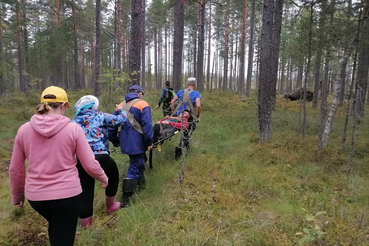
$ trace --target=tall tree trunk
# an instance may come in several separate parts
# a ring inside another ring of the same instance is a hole
[[[278,78],[278,72],[279,54],[281,35],[282,18],[283,12],[283,0],[275,0],[274,14],[273,23],[273,32],[272,36],[273,48],[273,52],[271,57],[272,61],[271,62],[273,78],[271,82],[273,83],[271,86],[271,92],[273,107],[274,109],[276,97],[276,86]]]
[[[148,45],[148,77],[147,75],[148,79],[148,85],[147,85],[149,89],[150,91],[152,87],[152,78],[151,74],[152,76],[151,67],[151,55],[150,42]]]
[[[142,16],[142,48],[141,52],[142,56],[141,61],[141,85],[144,90],[145,88],[145,63],[146,39],[146,34],[145,32],[146,28],[145,15],[146,1],[144,0],[142,0],[143,7],[142,10],[143,11]]]
[[[158,30],[158,79],[156,87],[156,89],[160,89],[162,82],[163,66],[162,67],[163,61],[162,56],[163,58],[162,51],[162,30],[160,27]]]
[[[318,104],[319,96],[321,87],[320,82],[321,80],[320,75],[322,55],[322,45],[318,45],[317,48],[317,53],[315,67],[315,71],[314,90],[312,106],[314,108],[316,108]],[[325,31],[324,33],[325,27],[326,18],[327,12],[326,14],[327,4],[327,0],[323,0],[322,2],[319,23],[319,43],[321,44],[325,43]]]
[[[251,88],[252,70],[253,66],[254,44],[254,38],[255,18],[255,6],[256,0],[252,0],[252,9],[250,23],[250,37],[249,44],[248,63],[247,75],[246,84],[246,96],[249,97],[250,95]]]
[[[369,42],[368,44],[369,37],[369,33],[368,28],[362,28],[363,32],[361,34],[359,46],[358,59],[357,83],[358,89],[356,109],[356,113],[359,120],[361,120],[364,116],[365,104],[366,94],[368,86],[368,80],[369,58]],[[363,18],[363,27],[368,21],[369,4],[365,8]]]
[[[339,101],[339,97],[341,88],[342,79],[346,79],[341,76],[346,73],[346,69],[348,61],[354,49],[356,43],[358,39],[358,32],[357,32],[348,47],[345,51],[342,61],[340,63],[340,76],[336,76],[334,82],[335,87],[334,96],[328,116],[326,120],[324,129],[321,140],[319,141],[318,148],[318,153],[319,153],[325,148],[328,143],[329,138],[332,127],[334,116],[336,112]],[[362,27],[365,28],[366,24]]]
[[[287,80],[286,91],[287,93],[291,93],[292,87],[292,65],[291,58],[288,58],[287,67]]]
[[[120,0],[115,0],[115,37],[114,41],[115,45],[115,51],[114,68],[120,70],[121,70],[121,31],[120,33],[121,27],[121,17],[120,12],[121,14],[120,5]]]
[[[146,0],[142,0],[142,22],[142,40],[141,59],[141,85],[144,90],[145,88],[145,79],[146,73],[145,75],[146,63],[145,59],[146,49],[146,23],[145,19],[146,11],[145,13],[146,5]]]
[[[2,37],[3,32],[2,28],[3,20],[3,6],[0,6],[0,66],[2,66],[3,62],[3,35]],[[3,71],[0,71],[0,96],[6,95],[5,94],[5,83],[3,75]]]
[[[325,66],[324,73],[324,77],[321,84],[321,95],[320,102],[321,100],[320,111],[320,122],[319,135],[318,148],[319,150],[319,145],[322,141],[321,139],[323,135],[323,132],[325,128],[325,124],[327,116],[328,106],[327,100],[328,96],[329,86],[329,74],[330,66],[331,52],[331,48],[333,29],[333,23],[335,7],[335,0],[333,0],[330,5],[328,10],[329,10],[330,14],[330,22],[329,31],[327,36],[326,49]]]
[[[248,9],[247,4],[247,0],[243,0],[242,19],[241,31],[240,46],[240,67],[239,76],[238,89],[239,93],[243,93],[243,87],[245,79],[245,67],[246,39],[246,32],[247,12]],[[246,85],[246,96],[249,96],[250,90],[251,89],[247,87],[247,82]],[[254,5],[255,0],[252,0]],[[249,50],[249,54],[250,56],[250,52]],[[252,15],[251,18],[252,20]],[[250,39],[251,41],[251,36]]]
[[[22,45],[22,38],[20,22],[20,4],[18,1],[16,4],[16,17],[17,25],[16,29],[17,41],[18,64],[19,74],[19,81],[20,91],[24,93],[28,92],[27,91],[27,87],[24,76],[24,63]]]
[[[165,81],[168,81],[168,42],[167,44],[168,40],[168,29],[166,25],[165,30],[165,39],[164,43],[165,57]]]
[[[225,29],[224,48],[224,58],[223,77],[223,92],[225,91],[227,87],[228,73],[228,67],[229,49],[229,41],[230,25],[229,20],[230,10],[230,3],[228,3],[226,8],[225,19]]]
[[[303,77],[304,63],[304,59],[303,54],[299,54],[301,55],[300,61],[299,59],[298,70],[296,81],[296,88],[301,88],[302,86]]]
[[[260,78],[260,62],[261,46],[261,31],[259,36],[258,43],[257,51],[256,64],[257,62],[256,67],[257,71],[256,72],[256,81],[255,88],[258,92],[259,88]]]
[[[262,27],[261,40],[260,69],[260,79],[258,93],[257,110],[258,120],[258,134],[259,144],[268,140],[272,137],[271,115],[273,104],[273,97],[272,93],[273,79],[274,78],[272,66],[272,60],[270,56],[274,52],[273,45],[273,24],[274,0],[264,0],[263,4]]]
[[[198,52],[197,57],[198,55],[197,64],[197,76],[196,74],[197,82],[197,87],[200,92],[204,91],[204,51],[205,31],[205,4],[204,0],[199,1],[199,25],[198,48]]]
[[[281,68],[280,85],[279,92],[282,94],[284,94],[285,90],[285,78],[286,62],[286,54],[283,54],[281,58]],[[285,42],[284,41],[282,46],[283,48],[283,53],[285,53]]]
[[[193,50],[193,57],[192,55],[193,61],[192,63],[193,67],[193,74],[192,76],[196,77],[197,73],[197,25],[194,29],[193,40],[192,42],[194,47]]]
[[[229,50],[229,64],[228,81],[226,89],[231,89],[232,91],[233,87],[232,75],[233,71],[233,54],[234,44],[233,40],[232,33],[230,33]],[[231,29],[235,28],[234,21],[233,19]]]
[[[96,36],[95,41],[95,52],[94,76],[93,80],[94,84],[94,95],[99,98],[101,91],[101,87],[99,81],[100,77],[100,73],[101,53],[101,30],[100,21],[101,15],[100,17],[101,11],[101,0],[96,0],[96,5],[95,34]]]
[[[80,72],[79,69],[79,65],[78,56],[79,58],[78,49],[78,38],[77,27],[77,23],[76,8],[75,10],[76,5],[75,0],[72,0],[72,4],[71,5],[72,9],[73,25],[73,38],[74,52],[73,56],[74,68],[74,83],[73,88],[76,89],[81,89],[80,76],[79,77]]]
[[[83,45],[83,41],[81,39],[80,42],[80,46],[79,59],[80,77],[80,84],[82,89],[85,88],[86,81],[85,76],[86,76],[85,69],[85,54]]]
[[[143,24],[142,26],[143,16],[143,0],[131,0],[131,30],[129,48],[129,75],[131,80],[131,84],[140,84],[141,59],[142,39],[142,34],[143,34],[142,30]]]
[[[27,22],[26,8],[27,10],[26,4],[26,0],[22,0],[22,20],[23,18],[22,25],[23,32],[24,52],[24,70],[25,74],[24,77],[26,85],[26,93],[28,96],[29,85],[29,81],[30,71],[29,67],[28,42],[28,29],[27,25],[28,21]]]
[[[121,37],[119,40],[120,42],[121,64],[121,70],[124,72],[128,72],[127,63],[126,48],[127,50],[126,39],[126,35],[122,35],[122,33],[125,31],[121,31]],[[120,5],[120,13],[123,13],[124,11],[124,5]],[[120,14],[120,26],[122,26],[123,25],[122,14]]]
[[[305,137],[306,123],[307,112],[306,111],[306,95],[308,79],[309,79],[310,67],[312,52],[312,39],[313,19],[313,10],[314,2],[312,1],[310,5],[310,20],[308,48],[308,58],[305,76],[305,80],[303,86],[303,100],[299,103],[302,104],[303,112],[303,117],[300,130],[303,138]]]
[[[158,45],[159,47],[158,40],[158,32],[156,28],[154,36],[154,62],[155,70],[154,68],[155,80],[155,89],[158,89],[159,79],[158,59]]]
[[[238,82],[237,73],[239,69],[237,66],[238,66],[238,56],[237,54],[239,53],[238,48],[238,39],[236,36],[235,40],[236,44],[235,51],[234,53],[232,48],[232,54],[236,54],[233,56],[235,56],[234,63],[233,76],[234,80],[233,87],[230,89],[236,90],[239,88],[236,89],[236,85]],[[231,68],[231,72],[232,74],[232,70]],[[233,48],[233,45],[232,46]]]
[[[61,48],[63,47],[59,46],[57,52],[57,57],[56,61],[57,63],[55,67],[56,67],[56,79],[55,77],[56,84],[57,86],[64,87],[64,81],[63,76],[64,78],[63,69],[63,54]],[[61,15],[60,8],[61,10],[60,4],[60,0],[56,0],[56,9],[57,29],[57,37],[60,38],[64,38],[62,34],[61,25]]]
[[[211,50],[211,13],[212,7],[210,3],[209,6],[209,10],[208,27],[208,47],[207,64],[207,82],[209,87],[210,79],[210,66],[211,58],[210,60]],[[213,65],[214,63],[214,56],[213,58]],[[211,88],[210,89],[211,91]]]
[[[342,143],[342,149],[345,149],[346,145],[347,134],[347,130],[349,119],[351,113],[352,111],[354,115],[355,113],[355,117],[356,119],[356,114],[355,110],[356,102],[353,105],[353,109],[351,112],[351,103],[353,96],[354,95],[356,95],[357,87],[357,83],[355,84],[355,77],[357,61],[357,47],[355,48],[356,50],[354,55],[353,64],[353,69],[352,74],[350,87],[349,91],[349,95],[347,99],[347,102],[345,110],[345,121],[343,134]],[[354,83],[355,85],[355,94],[354,94],[353,89],[354,91]],[[360,31],[360,23],[359,24],[359,33]],[[359,17],[359,22],[360,22],[360,18],[362,17]],[[354,98],[355,102],[356,100],[356,98]]]
[[[173,84],[175,91],[179,91],[181,87],[182,77],[182,58],[183,50],[184,28],[184,14],[185,0],[175,0],[174,9],[174,30],[173,53]]]

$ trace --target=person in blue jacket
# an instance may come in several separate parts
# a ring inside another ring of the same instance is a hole
[[[125,97],[125,101],[121,104],[127,113],[128,121],[123,125],[119,134],[121,153],[129,155],[130,163],[126,178],[123,179],[121,207],[125,207],[129,205],[132,196],[137,186],[140,186],[137,188],[144,188],[145,184],[145,177],[144,173],[145,169],[145,154],[146,150],[151,150],[153,147],[153,133],[151,109],[148,103],[140,98],[145,94],[141,87],[137,85],[134,85],[129,88],[129,92]]]
[[[185,110],[189,110],[191,115],[194,121],[198,122],[200,118],[201,108],[201,94],[195,90],[196,86],[196,78],[190,77],[187,82],[188,88],[180,90],[178,92],[171,102],[171,111],[179,115]],[[189,149],[189,137],[188,131],[184,131],[184,136],[181,140],[178,147],[176,147],[175,152],[175,156],[177,160],[182,154],[184,148]],[[178,100],[179,104],[178,109],[175,109],[174,105]]]

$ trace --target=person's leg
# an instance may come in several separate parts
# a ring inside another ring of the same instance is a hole
[[[129,156],[130,160],[130,165],[127,174],[127,178],[123,179],[123,185],[122,189],[123,193],[121,203],[123,208],[129,205],[130,201],[130,200],[136,188],[140,175],[144,175],[145,167],[144,162],[144,158],[145,154],[140,154],[138,155],[131,155]]]
[[[171,114],[170,104],[168,105],[163,105],[163,112],[164,118],[166,116],[170,116]]]
[[[116,162],[111,158],[109,154],[97,154],[96,153],[95,158],[97,160],[107,176],[109,180],[108,185],[105,190],[106,197],[107,196],[115,196],[117,192],[118,188],[119,180],[119,170],[118,170]]]
[[[109,214],[119,209],[121,205],[119,202],[115,202],[115,197],[118,189],[119,179],[119,171],[117,167],[116,162],[107,154],[98,154],[94,156],[98,161],[109,179],[108,185],[105,190],[106,199],[106,212]]]
[[[48,233],[50,243],[52,240],[52,236],[51,232],[52,222],[51,217],[52,219],[52,212],[50,208],[49,209],[49,205],[48,201],[34,201],[28,200],[31,207],[43,217],[48,221]]]
[[[50,240],[51,246],[73,246],[75,238],[75,234],[77,225],[79,208],[78,205],[80,201],[80,195],[74,197],[63,199],[50,201],[50,205],[53,207],[52,220],[52,226],[50,229],[52,237],[52,242]]]
[[[44,201],[29,201],[31,207],[35,210],[46,219],[49,223],[48,229],[49,239],[51,246],[73,246],[74,242],[79,210],[80,195],[74,197],[63,199]]]
[[[129,168],[127,174],[127,178],[130,179],[138,179],[140,175],[140,173],[145,171],[144,158],[145,154],[143,153],[141,154],[135,155],[131,155],[129,156],[130,160],[130,163]]]
[[[77,167],[82,188],[81,199],[80,203],[79,204],[79,217],[81,220],[81,226],[83,227],[87,227],[91,226],[92,222],[93,208],[94,195],[95,179],[90,176],[83,168],[81,164],[78,159],[77,163]]]

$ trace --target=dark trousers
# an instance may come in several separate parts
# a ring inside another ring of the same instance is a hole
[[[81,164],[78,159],[77,166],[78,170],[82,188],[83,192],[82,191],[81,197],[79,217],[82,218],[87,218],[93,215],[94,187],[95,189],[95,179],[90,176],[83,168]],[[118,189],[119,179],[119,171],[115,162],[110,156],[109,154],[95,154],[95,158],[100,164],[100,165],[109,179],[108,184],[105,190],[105,195],[111,197],[116,195]]]
[[[39,201],[29,201],[31,207],[35,210],[49,222],[48,231],[49,239],[51,246],[71,246],[74,244],[76,228],[77,224],[78,218],[80,195],[69,198],[55,200]]]
[[[134,155],[129,155],[130,161],[129,169],[128,170],[127,174],[127,178],[132,179],[139,179],[140,175],[143,175],[143,173],[145,170],[145,155],[143,152],[142,154]]]
[[[153,140],[154,144],[158,142],[158,141],[170,136],[174,135],[175,132],[180,130],[170,125],[165,125],[155,124],[153,128],[154,130],[154,135]]]
[[[171,114],[170,102],[168,105],[164,105],[166,104],[164,103],[162,108],[164,117],[166,116],[170,116]]]

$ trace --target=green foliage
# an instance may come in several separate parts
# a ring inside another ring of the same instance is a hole
[[[326,233],[323,231],[322,222],[322,217],[325,219],[322,215],[326,215],[326,211],[320,211],[315,214],[315,215],[305,209],[303,209],[306,213],[305,220],[306,218],[307,224],[308,222],[307,227],[303,227],[303,233],[301,232],[296,233],[296,235],[303,235],[303,237],[298,241],[300,245],[302,245],[306,243],[317,242],[321,241]],[[327,220],[326,223],[328,223]]]

